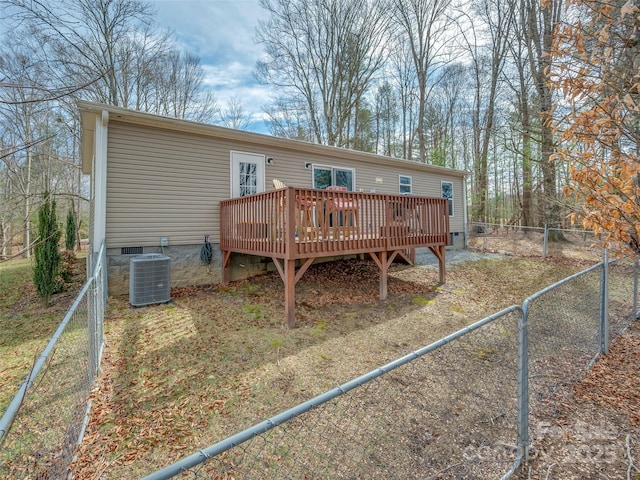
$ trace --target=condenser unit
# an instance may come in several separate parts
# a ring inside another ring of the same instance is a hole
[[[160,254],[143,254],[132,257],[130,261],[130,286],[129,293],[130,303],[134,306],[142,306],[157,303],[165,303],[170,301],[170,257]]]

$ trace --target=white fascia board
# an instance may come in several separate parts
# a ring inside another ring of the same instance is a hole
[[[95,203],[94,208],[94,238],[93,252],[99,252],[101,245],[105,242],[106,236],[106,226],[107,174],[107,153],[108,125],[109,113],[105,110],[101,115],[95,117],[94,140],[94,161],[93,169],[95,193],[94,198]]]

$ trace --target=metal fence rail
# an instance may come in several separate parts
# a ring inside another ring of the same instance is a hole
[[[81,436],[87,412],[89,395],[98,371],[103,342],[104,284],[104,249],[101,250],[93,269],[93,275],[86,283],[0,420],[0,479],[34,479],[65,478],[77,443]]]
[[[620,333],[636,318],[638,266],[624,261],[611,264],[606,260],[557,283],[526,299],[522,307],[514,306],[484,319],[437,342],[228,438],[148,476],[144,480],[160,480],[182,475],[192,478],[238,479],[279,478],[506,478],[512,475],[525,459],[532,441],[531,422],[537,418],[553,418],[552,399],[569,394],[571,385],[578,381],[600,353],[607,352],[609,337]]]

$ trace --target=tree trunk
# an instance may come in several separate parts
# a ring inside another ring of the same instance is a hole
[[[523,226],[533,226],[532,209],[532,137],[528,96],[523,74],[520,78],[521,94],[520,102],[522,134],[522,194],[521,215]]]
[[[23,258],[31,258],[31,235],[30,237],[31,229],[30,217],[31,211],[30,212],[31,204],[31,173],[32,159],[31,148],[27,147],[26,152],[27,172],[27,176],[25,184],[25,202],[24,206],[23,231]],[[31,137],[27,134],[27,146],[31,141]]]
[[[541,196],[542,216],[541,223],[546,224],[549,228],[556,229],[561,227],[559,201],[557,193],[556,168],[553,158],[555,150],[555,145],[550,117],[553,111],[553,102],[552,91],[548,81],[548,77],[551,65],[551,53],[554,27],[559,18],[562,7],[562,0],[553,0],[538,7],[538,3],[534,1],[529,1],[526,11],[528,16],[525,29],[531,70],[540,104],[540,140],[541,156],[540,161],[543,178]],[[553,230],[549,238],[554,241],[563,239],[561,231]]]

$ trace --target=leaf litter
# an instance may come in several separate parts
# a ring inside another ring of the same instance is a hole
[[[447,284],[437,285],[437,270],[431,267],[410,267],[394,264],[390,271],[388,300],[378,301],[378,271],[371,261],[353,260],[313,265],[296,287],[298,328],[288,329],[284,323],[282,280],[275,273],[223,286],[173,289],[171,304],[132,310],[123,298],[109,299],[105,356],[99,381],[93,393],[91,417],[73,471],[78,478],[139,478],[206,446],[403,355],[512,304],[519,304],[530,294],[588,266],[589,262],[559,259],[549,260],[506,258],[456,265],[447,272]]]

